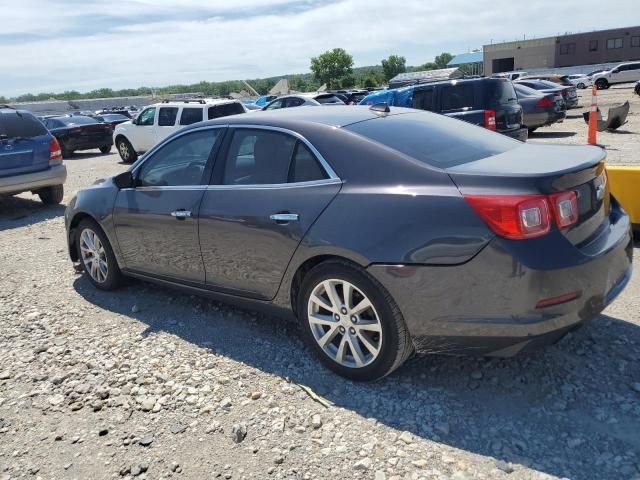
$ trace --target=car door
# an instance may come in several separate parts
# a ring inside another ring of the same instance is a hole
[[[123,255],[125,268],[131,271],[185,282],[204,283],[205,275],[198,239],[198,216],[199,208],[211,171],[215,151],[225,129],[208,127],[189,131],[171,140],[150,153],[134,171],[136,188],[121,189],[117,195],[114,207],[114,220],[117,239]]]
[[[267,127],[244,127],[238,126],[228,132],[228,138],[215,167],[212,184],[208,187],[201,204],[199,220],[200,244],[206,272],[206,283],[209,288],[246,297],[269,300],[275,297],[286,268],[297,247],[311,225],[339,191],[341,184],[334,172],[311,145],[295,133]]]
[[[179,107],[159,107],[157,119],[157,124],[155,129],[156,133],[156,143],[159,143],[180,127],[175,125],[178,117]]]
[[[636,63],[638,64],[631,64],[626,66],[625,77],[625,82],[634,82],[640,79],[640,63]]]
[[[150,107],[142,111],[131,126],[132,130],[132,134],[128,136],[131,143],[135,150],[139,152],[145,152],[149,150],[154,146],[156,142],[155,127],[156,107]]]

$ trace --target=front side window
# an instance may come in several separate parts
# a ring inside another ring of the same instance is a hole
[[[283,108],[283,100],[279,99],[281,100],[276,100],[271,103],[268,106],[267,104],[266,110],[273,110]]]
[[[305,103],[304,99],[296,97],[291,97],[287,99],[286,100],[286,106],[285,108],[293,107],[297,107],[302,105]]]
[[[474,104],[474,89],[472,84],[468,83],[467,84],[449,85],[443,87],[441,91],[442,99],[442,111],[448,111],[459,110],[467,108],[472,108]]]
[[[199,122],[203,120],[203,108],[183,108],[180,119],[180,125],[188,125]]]
[[[154,124],[154,120],[156,111],[156,107],[152,107],[145,110],[140,114],[138,118],[137,125],[142,126],[151,126]]]
[[[222,177],[222,183],[226,185],[250,185],[279,184],[287,182],[291,157],[296,143],[296,139],[287,134],[259,129],[239,129],[234,132],[224,165],[224,171]]]
[[[171,141],[165,145],[144,162],[136,175],[139,186],[184,186],[197,185],[201,183],[203,174],[212,149],[220,134],[220,129],[211,129],[185,134]]]
[[[623,48],[623,38],[613,38],[607,40],[607,49],[619,49]]]
[[[174,126],[176,121],[178,111],[178,107],[163,107],[159,109],[158,120],[158,126]]]

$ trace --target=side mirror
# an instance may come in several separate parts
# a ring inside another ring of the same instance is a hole
[[[135,188],[135,179],[133,175],[130,171],[126,171],[114,177],[113,178],[113,182],[115,186],[119,189],[130,188]]]

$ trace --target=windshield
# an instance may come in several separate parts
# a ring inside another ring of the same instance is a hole
[[[343,128],[363,136],[424,163],[440,168],[446,168],[470,162],[505,152],[519,146],[520,142],[462,121],[426,112],[400,114],[359,122]]]

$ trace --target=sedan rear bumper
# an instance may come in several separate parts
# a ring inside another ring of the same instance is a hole
[[[526,349],[556,341],[569,331],[597,316],[623,289],[631,276],[632,241],[627,216],[619,227],[624,233],[609,251],[577,265],[553,270],[537,270],[526,266],[511,255],[499,239],[494,239],[471,261],[459,266],[407,266],[373,265],[367,270],[382,283],[396,301],[418,349],[434,353],[471,354],[498,356],[510,356]],[[577,299],[547,307],[535,308],[540,300],[561,296],[571,292],[580,292]]]
[[[113,140],[111,134],[107,134],[98,137],[86,138],[69,138],[65,143],[66,148],[70,150],[85,150],[109,146],[113,146]]]
[[[65,182],[67,175],[66,167],[63,165],[57,165],[44,170],[31,173],[0,178],[0,193],[7,194],[7,193],[14,194],[21,193],[27,191],[33,191],[50,186],[60,185]]]

